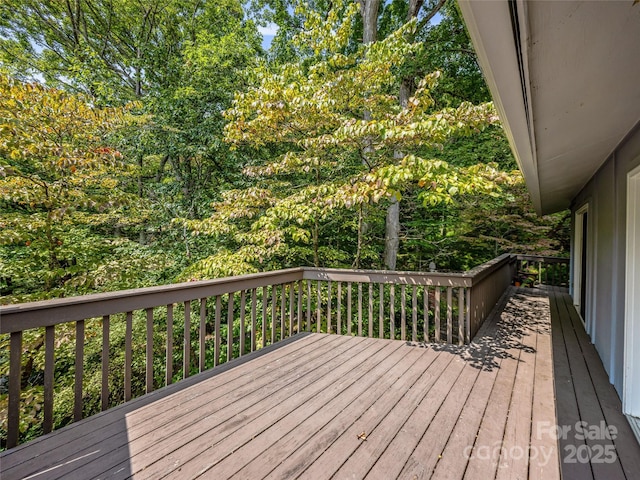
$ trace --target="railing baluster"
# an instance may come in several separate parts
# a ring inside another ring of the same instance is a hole
[[[132,371],[132,322],[133,312],[129,311],[126,315],[125,347],[125,356],[124,389],[125,402],[131,400],[132,394],[132,387],[131,383]]]
[[[447,343],[452,343],[452,287],[447,287]]]
[[[311,281],[307,280],[306,282],[307,288],[307,302],[306,323],[306,330],[307,332],[311,331],[311,296],[312,292],[311,285]]]
[[[539,261],[538,264],[538,284],[541,284],[542,282],[542,262]]]
[[[267,306],[268,298],[268,291],[266,285],[262,289],[262,344],[262,348],[266,347],[267,341],[267,318],[268,304]]]
[[[358,283],[358,336],[362,336],[362,294],[363,292],[362,283]]]
[[[463,346],[464,340],[464,288],[460,287],[458,290],[458,311],[459,309],[458,316],[458,344]]]
[[[251,291],[251,348],[251,352],[256,351],[256,339],[257,317],[257,289],[253,288]]]
[[[470,325],[471,311],[471,287],[466,288],[466,303],[465,326],[465,343],[468,344],[470,343],[470,335],[471,329]]]
[[[417,343],[417,288],[415,284],[412,287],[412,341]]]
[[[83,374],[84,352],[85,320],[80,320],[76,322],[75,365],[75,370],[74,374],[75,378],[74,393],[74,421],[78,421],[82,419],[83,413]]]
[[[206,302],[207,298],[200,298],[200,311],[199,334],[199,372],[203,372],[206,367]]]
[[[285,328],[286,306],[286,293],[287,285],[282,283],[281,290],[281,301],[280,324],[280,335],[279,339],[282,340],[285,338]]]
[[[10,333],[10,365],[8,409],[8,423],[7,448],[13,448],[18,444],[19,436],[20,400],[21,380],[21,365],[22,343],[22,331]]]
[[[240,310],[240,331],[239,354],[240,358],[244,354],[245,350],[246,335],[245,322],[246,298],[246,291],[242,289],[241,293]]]
[[[331,317],[332,297],[332,282],[328,280],[327,285],[327,296],[328,300],[327,305],[327,333],[330,334],[332,329],[331,326],[332,321]]]
[[[103,411],[109,409],[109,385],[108,381],[109,377],[109,350],[110,316],[108,315],[104,315],[102,321],[102,337],[101,378],[101,410]]]
[[[440,341],[440,316],[441,308],[440,299],[441,291],[440,286],[435,286],[434,306],[435,328],[434,334],[436,343]]]
[[[228,304],[227,327],[227,362],[233,358],[233,342],[234,316],[234,293],[232,292],[228,294]]]
[[[302,309],[302,305],[303,285],[303,281],[299,280],[297,283],[298,286],[297,291],[297,329],[296,333],[301,333]]]
[[[289,286],[289,328],[288,332],[289,336],[293,336],[293,331],[294,309],[294,283],[290,283]]]
[[[380,282],[379,287],[379,338],[382,339],[384,338],[384,300],[384,284]]]
[[[424,332],[424,341],[429,343],[429,312],[428,303],[429,305],[428,299],[429,291],[428,286],[425,285],[423,289],[423,318],[424,326],[423,324]]]
[[[395,285],[391,283],[390,288],[390,339],[395,340]]]
[[[373,338],[373,284],[369,282],[368,310],[368,334],[369,338]]]
[[[46,326],[45,335],[45,361],[44,384],[44,414],[43,429],[44,433],[50,433],[53,429],[53,401],[54,379],[55,349],[55,325]]]
[[[401,288],[401,340],[406,340],[406,285],[402,283]]]
[[[277,300],[277,285],[272,285],[272,301],[271,324],[271,344],[274,344],[276,340],[276,334]]]
[[[348,281],[347,286],[347,316],[346,320],[347,324],[347,335],[351,337],[352,327],[351,329],[352,321],[352,283]]]
[[[145,360],[146,382],[146,393],[150,393],[154,389],[153,382],[153,315],[153,308],[146,308],[146,356]]]
[[[342,282],[338,282],[337,287],[337,333],[342,336],[342,324],[341,320],[342,320],[341,316],[342,304]]]
[[[190,376],[191,356],[191,340],[190,336],[191,330],[191,301],[184,301],[184,308],[183,343],[183,379]]]
[[[214,366],[218,366],[220,362],[221,340],[221,320],[222,302],[222,298],[219,294],[216,298],[216,305],[214,325]]]
[[[173,304],[167,304],[167,332],[165,368],[165,385],[168,385],[172,383],[173,369]]]
[[[316,330],[317,333],[321,333],[321,283],[319,280],[317,283],[317,303],[316,308],[317,318],[316,325],[317,323]]]

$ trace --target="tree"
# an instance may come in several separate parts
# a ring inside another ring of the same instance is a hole
[[[151,244],[175,252],[177,270],[189,262],[200,246],[178,229],[167,228],[174,216],[196,218],[209,213],[208,205],[237,178],[232,169],[238,160],[222,140],[224,121],[221,112],[230,106],[234,91],[243,89],[247,81],[245,69],[255,64],[262,52],[256,26],[245,18],[241,2],[237,0],[207,1],[194,0],[130,1],[121,0],[25,1],[8,0],[0,5],[0,63],[20,78],[31,78],[68,91],[83,92],[99,105],[121,105],[132,100],[138,101],[139,110],[150,115],[150,121],[130,134],[121,144],[121,152],[137,163],[137,195],[148,208],[135,217],[137,223],[129,225],[126,235],[144,245]]]
[[[127,121],[127,110],[114,108],[95,108],[85,99],[37,84],[22,84],[3,75],[0,79],[0,202],[2,206],[0,238],[2,290],[11,298],[25,300],[33,292],[40,298],[93,290],[96,284],[118,281],[145,261],[127,247],[126,239],[107,239],[122,216],[135,215],[135,201],[127,190],[135,170],[108,141],[114,130],[123,127]],[[125,262],[114,254],[118,251],[134,257]],[[109,264],[110,268],[100,268]]]
[[[227,113],[226,140],[238,148],[270,148],[281,153],[273,160],[246,166],[245,173],[251,178],[260,178],[260,185],[228,192],[225,201],[218,204],[212,218],[185,223],[196,232],[226,237],[233,248],[213,256],[190,270],[205,275],[216,275],[225,264],[248,270],[269,259],[295,258],[301,252],[311,253],[300,248],[310,243],[313,263],[319,265],[331,260],[331,253],[322,251],[321,237],[324,224],[334,225],[344,222],[344,214],[356,215],[349,228],[357,232],[356,252],[337,254],[344,259],[352,254],[354,267],[360,266],[362,258],[362,206],[399,197],[407,184],[420,185],[420,200],[426,203],[446,202],[459,193],[491,189],[494,170],[486,165],[455,170],[446,162],[421,158],[412,151],[443,144],[454,132],[471,133],[496,120],[491,103],[478,106],[465,103],[458,107],[432,111],[430,92],[437,82],[439,73],[426,74],[405,107],[400,107],[396,95],[402,67],[406,59],[421,46],[407,41],[407,35],[415,26],[415,20],[382,41],[362,46],[353,53],[346,53],[358,7],[350,3],[334,2],[334,7],[325,18],[316,12],[306,12],[306,29],[296,38],[300,46],[314,53],[304,64],[284,64],[274,73],[265,68],[258,70],[259,85],[237,95],[233,106]],[[393,151],[408,152],[401,160],[394,159]]]

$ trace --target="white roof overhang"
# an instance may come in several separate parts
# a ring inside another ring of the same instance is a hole
[[[584,1],[463,0],[458,1],[486,79],[516,159],[523,173],[536,210],[542,214],[554,212],[568,207],[574,198],[640,119],[640,4],[634,5],[632,0]]]

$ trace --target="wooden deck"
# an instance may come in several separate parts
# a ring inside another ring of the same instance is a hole
[[[640,447],[629,425],[621,412],[621,401],[609,381],[601,361],[589,338],[568,294],[556,288],[550,295],[555,382],[558,425],[564,427],[566,433],[559,435],[559,443],[563,480],[613,479],[640,479]],[[610,426],[616,429],[610,440],[605,433]],[[585,462],[585,457],[592,460]]]
[[[639,471],[640,451],[619,411],[619,401],[607,382],[597,355],[580,331],[563,293],[510,289],[471,345],[462,347],[318,334],[302,334],[87,419],[0,455],[0,471],[3,480],[22,478],[232,478],[385,479],[400,478],[473,479],[511,478],[552,479],[567,478],[633,478]],[[596,426],[600,419],[619,428],[620,435],[614,441],[615,463],[600,464],[566,463],[564,449],[576,435],[557,441],[555,425],[573,425],[581,419]]]

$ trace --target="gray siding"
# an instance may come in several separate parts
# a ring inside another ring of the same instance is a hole
[[[576,197],[572,203],[573,219],[576,211],[588,202],[589,206],[589,231],[588,238],[589,248],[588,257],[589,267],[587,283],[587,330],[602,360],[611,382],[622,396],[624,334],[626,219],[627,203],[627,173],[640,164],[640,128],[638,124],[632,132],[616,149],[599,170]],[[575,236],[575,226],[571,230]],[[572,287],[575,280],[572,275]],[[574,244],[571,252],[575,252]],[[572,257],[572,265],[576,260]]]

